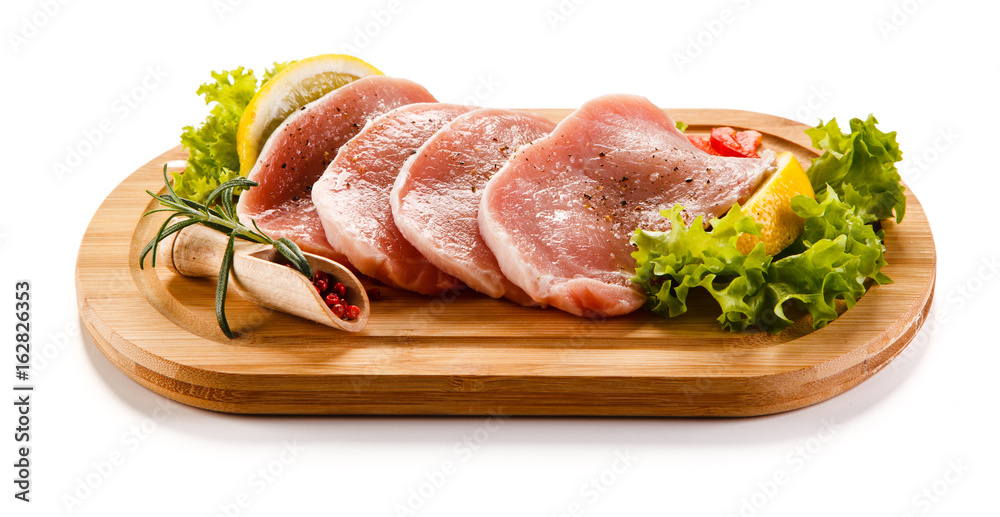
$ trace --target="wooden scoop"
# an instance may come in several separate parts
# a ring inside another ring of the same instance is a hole
[[[309,279],[296,270],[278,261],[284,258],[270,245],[237,240],[230,275],[230,287],[235,289],[240,296],[258,305],[301,317],[319,323],[356,333],[366,326],[370,311],[369,302],[365,288],[356,276],[343,266],[326,258],[308,253],[303,253],[313,271],[323,271],[331,277],[331,284],[341,282],[346,288],[345,298],[348,304],[357,306],[361,312],[357,319],[347,320],[338,318],[329,308]],[[175,273],[185,276],[218,278],[229,236],[196,223],[171,235],[159,244],[157,259]]]

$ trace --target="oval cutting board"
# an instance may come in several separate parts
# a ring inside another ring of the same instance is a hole
[[[878,372],[915,336],[929,308],[934,288],[936,255],[928,221],[917,199],[909,191],[906,219],[900,226],[884,221],[888,265],[884,270],[896,283],[871,288],[855,307],[823,329],[812,332],[808,316],[777,336],[755,331],[732,334],[720,329],[709,300],[692,300],[689,314],[668,320],[643,312],[596,322],[551,309],[525,308],[470,292],[450,293],[434,298],[382,287],[384,300],[372,304],[370,323],[362,333],[351,334],[258,307],[231,295],[226,309],[237,336],[229,341],[218,328],[214,316],[214,280],[175,276],[163,267],[138,269],[138,252],[155,232],[162,219],[139,217],[153,204],[145,191],[162,189],[162,164],[186,157],[179,146],[150,161],[123,181],[99,207],[82,241],[75,274],[80,315],[94,343],[113,364],[141,385],[181,403],[222,412],[269,414],[448,414],[745,416],[769,414],[807,406],[842,393]],[[733,110],[669,110],[674,118],[688,122],[692,134],[723,125],[763,132],[765,148],[794,152],[805,166],[815,154],[801,124],[772,116]],[[571,110],[530,110],[559,121]]]

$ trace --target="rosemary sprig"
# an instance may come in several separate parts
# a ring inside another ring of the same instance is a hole
[[[160,212],[172,212],[140,254],[139,262],[140,268],[144,268],[146,256],[152,253],[151,263],[155,268],[158,245],[163,239],[191,225],[202,224],[229,236],[217,284],[215,309],[220,328],[227,337],[233,338],[225,313],[225,301],[235,248],[235,240],[239,239],[272,245],[296,269],[308,278],[313,277],[310,265],[297,245],[292,241],[284,237],[274,240],[261,231],[254,220],[252,229],[241,223],[236,216],[233,191],[257,186],[256,182],[240,177],[224,183],[210,193],[204,204],[181,197],[175,192],[168,178],[166,164],[163,171],[166,194],[160,195],[148,190],[146,192],[164,207],[148,211],[143,217]],[[184,217],[180,221],[170,224],[175,217]]]

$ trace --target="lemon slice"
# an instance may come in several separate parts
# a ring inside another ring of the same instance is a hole
[[[237,134],[237,151],[239,155],[241,174],[245,176],[254,165],[262,147],[272,132],[295,110],[352,81],[369,75],[384,75],[380,71],[364,61],[349,55],[335,54],[325,54],[294,62],[276,75],[254,95],[240,119]]]
[[[814,198],[815,194],[808,176],[792,153],[786,152],[777,156],[777,169],[751,197],[743,207],[743,212],[764,226],[760,230],[761,238],[747,234],[742,234],[737,242],[737,247],[741,253],[748,254],[758,242],[764,242],[767,254],[772,255],[776,254],[796,240],[804,229],[804,220],[793,212],[791,205],[791,198],[799,194]]]

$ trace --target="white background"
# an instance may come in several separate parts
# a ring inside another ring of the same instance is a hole
[[[631,2],[619,0],[469,2],[401,1],[399,13],[386,15],[388,0],[337,2],[282,1],[90,2],[35,0],[3,2],[1,20],[3,144],[0,293],[5,333],[0,389],[13,385],[13,294],[16,279],[33,281],[33,339],[37,356],[32,421],[32,503],[13,500],[14,412],[9,402],[0,421],[2,515],[191,515],[368,515],[391,516],[418,502],[421,515],[833,515],[996,515],[1000,452],[996,442],[997,286],[997,231],[994,204],[998,186],[995,152],[999,61],[996,3],[899,0],[810,2],[788,0]],[[243,65],[259,71],[272,62],[346,50],[345,44],[386,73],[419,81],[441,100],[504,107],[573,107],[596,95],[619,92],[643,94],[665,108],[740,108],[804,120],[862,117],[874,111],[884,130],[897,130],[906,156],[901,171],[929,214],[939,253],[937,290],[930,323],[896,362],[857,388],[826,402],[787,414],[734,420],[512,418],[498,426],[483,418],[265,418],[222,415],[169,403],[120,374],[79,331],[73,281],[76,251],[89,219],[105,196],[133,170],[177,143],[181,126],[202,121],[207,109],[193,91],[215,70]],[[113,126],[81,163],[59,173],[53,168],[106,118]],[[431,491],[427,482],[449,460],[458,470]],[[259,468],[281,474],[260,485]],[[460,444],[467,438],[480,442],[474,452]],[[614,460],[619,453],[630,457],[630,467]],[[120,463],[109,472],[106,463],[115,454]],[[411,499],[422,486],[429,499]],[[283,452],[288,441],[303,449]],[[121,95],[135,95],[132,108]]]

